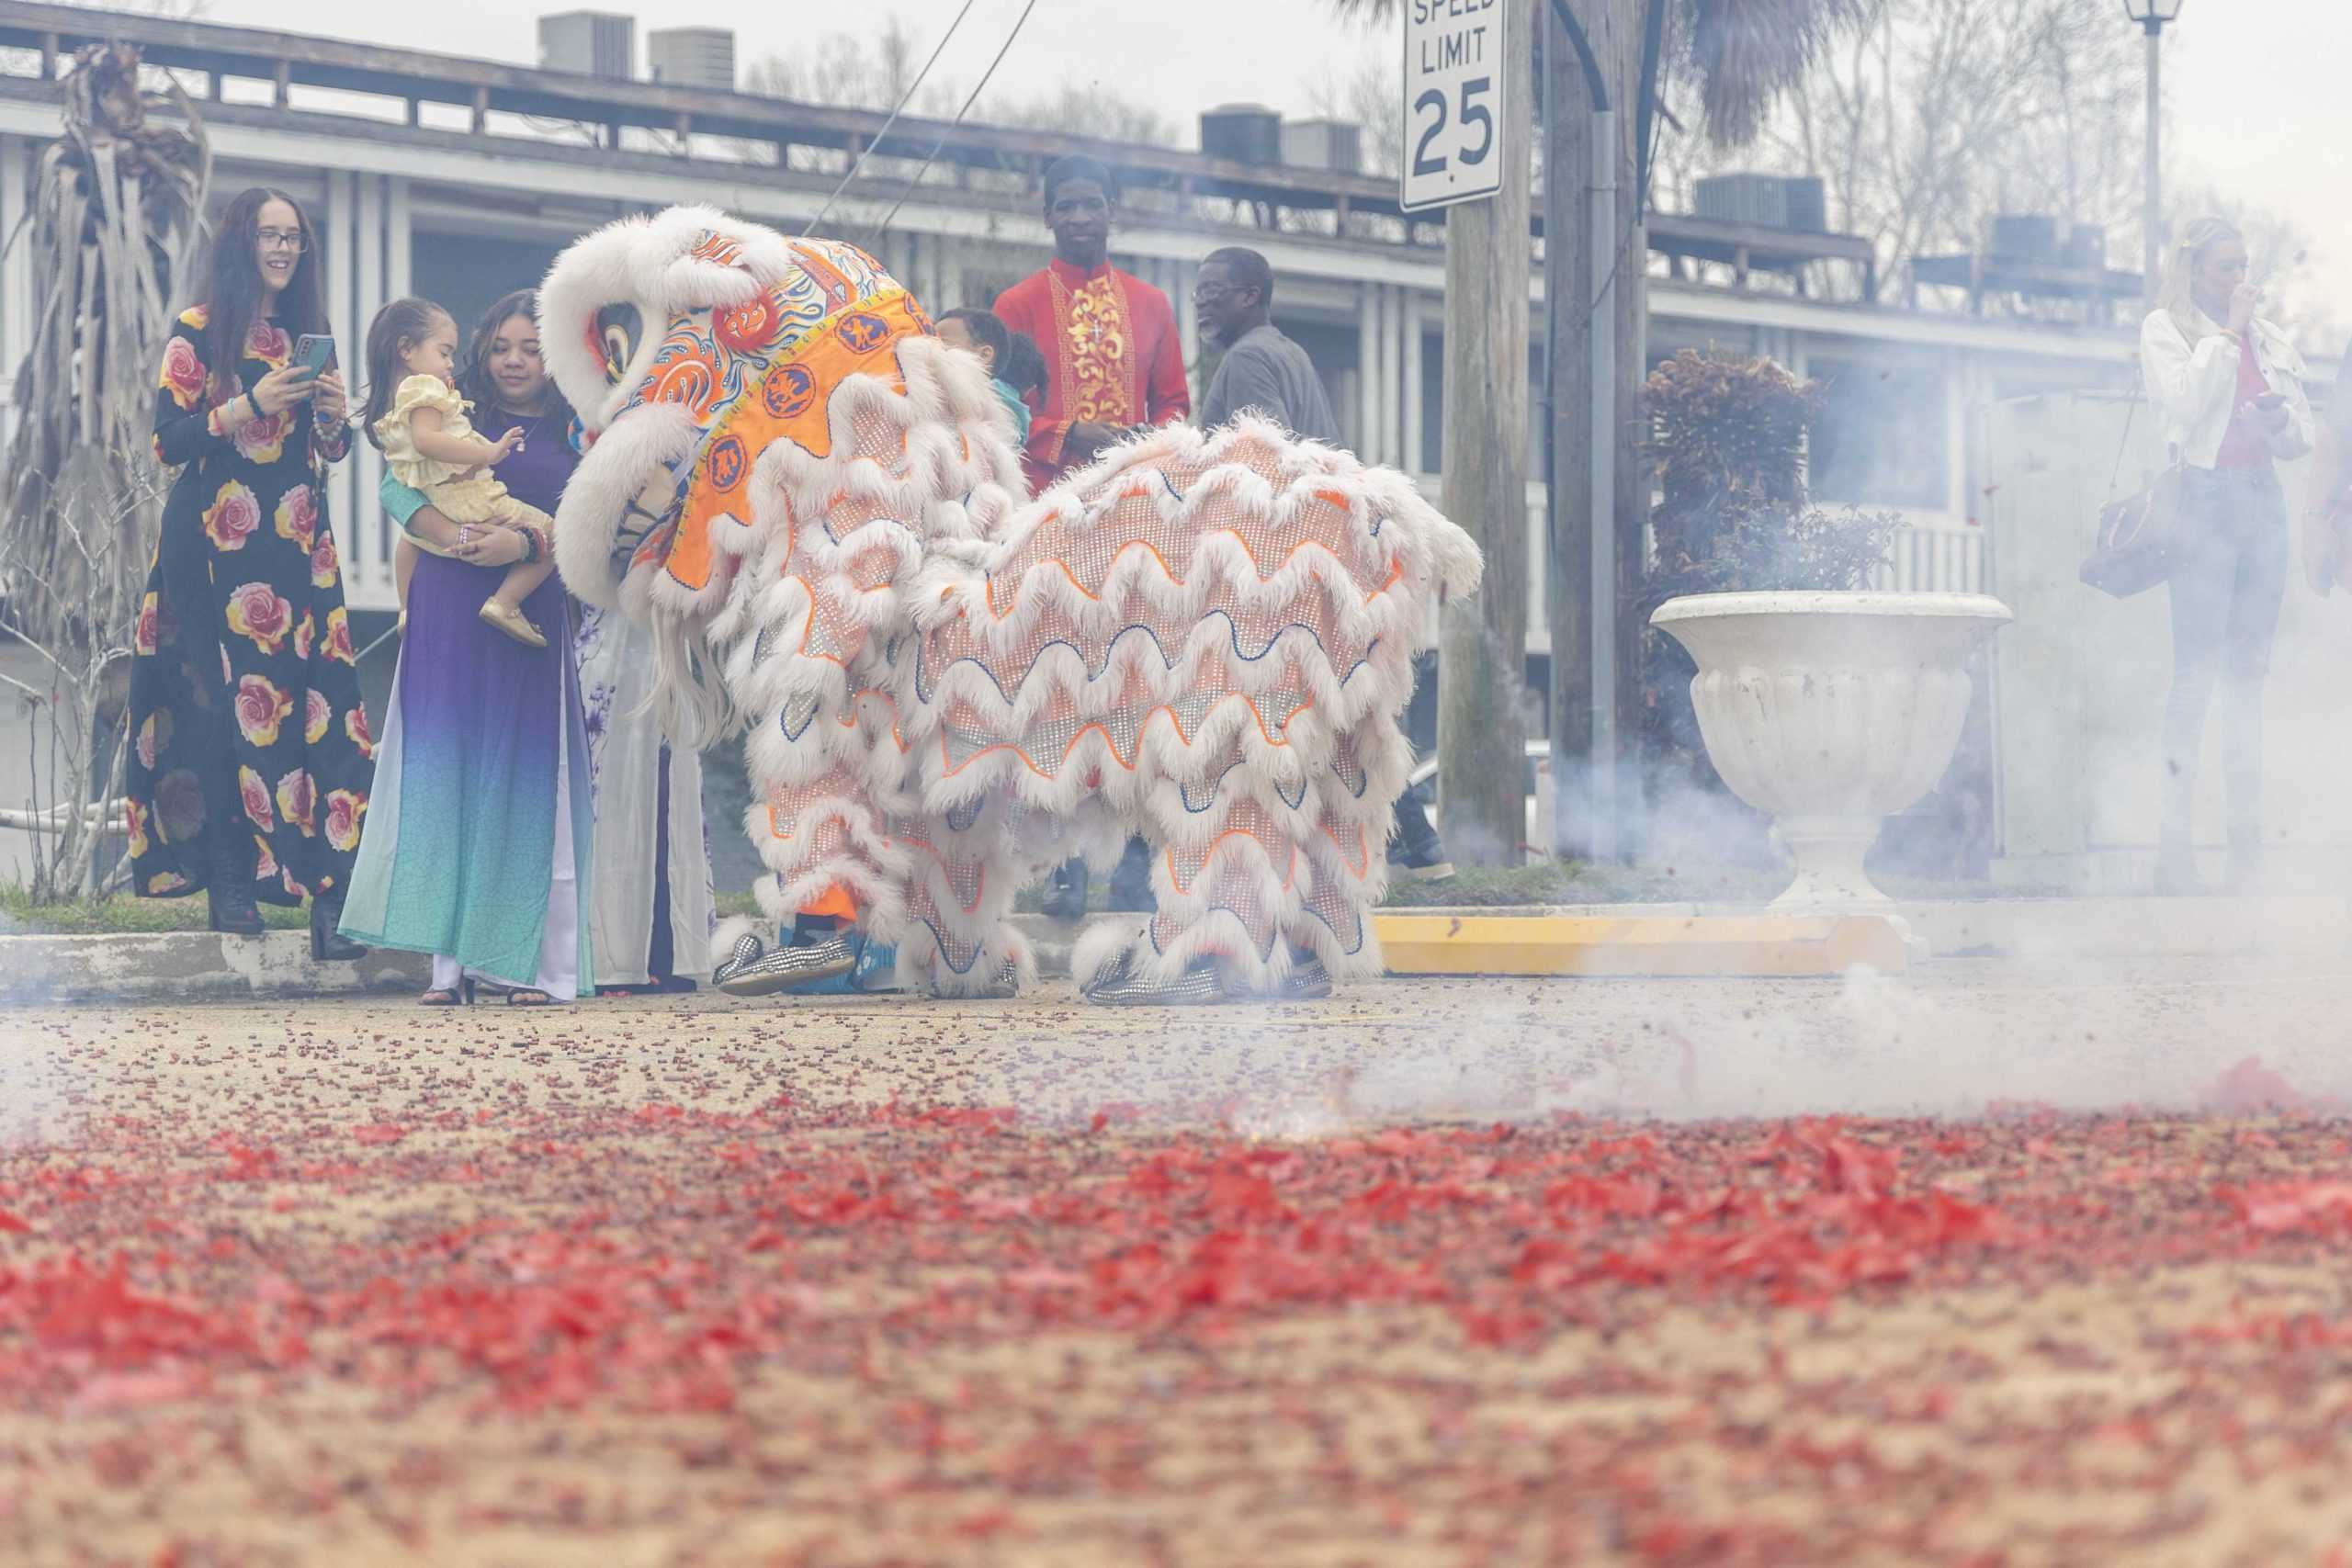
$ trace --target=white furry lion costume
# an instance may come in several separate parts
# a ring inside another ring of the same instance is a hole
[[[1172,426],[1123,446],[1034,502],[1026,501],[1009,423],[978,361],[939,342],[914,299],[867,254],[842,243],[792,240],[707,209],[679,209],[590,234],[560,257],[539,296],[550,370],[594,437],[560,504],[556,558],[572,592],[656,625],[678,739],[697,744],[725,723],[743,724],[755,801],[745,825],[770,871],[758,896],[777,920],[846,891],[865,931],[899,948],[899,979],[950,995],[1025,983],[1035,966],[1009,917],[1014,892],[1073,850],[1104,861],[1132,829],[1154,846],[1158,915],[1087,942],[1078,975],[1127,974],[1148,987],[1210,976],[1224,996],[1274,993],[1314,959],[1340,979],[1378,973],[1368,915],[1385,886],[1385,840],[1410,757],[1397,725],[1436,593],[1475,588],[1480,562],[1470,539],[1425,503],[1407,479],[1250,420],[1211,434]]]

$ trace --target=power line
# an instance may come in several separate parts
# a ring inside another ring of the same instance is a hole
[[[878,241],[905,202],[918,187],[944,148],[947,136],[958,128],[1010,51],[1037,4],[1037,0],[1028,0],[1006,39],[971,93],[960,107],[947,129],[944,130],[907,188],[868,237],[868,244]]]
[[[876,146],[880,143],[916,93],[971,9],[975,0],[966,1],[922,66],[918,72],[875,136],[868,140],[841,180],[802,232],[801,238],[807,238],[817,229],[848,185],[853,181]]]

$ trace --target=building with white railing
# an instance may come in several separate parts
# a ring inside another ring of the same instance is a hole
[[[934,310],[986,301],[1044,260],[1035,179],[1052,157],[1083,151],[1114,166],[1126,195],[1114,255],[1175,301],[1189,361],[1200,353],[1189,288],[1196,260],[1220,244],[1247,243],[1267,254],[1279,278],[1278,319],[1322,367],[1349,442],[1367,457],[1405,467],[1435,483],[1442,397],[1442,229],[1402,215],[1392,183],[1331,167],[1303,167],[1032,130],[902,118],[681,85],[550,70],[207,23],[0,0],[0,232],[13,232],[26,211],[32,158],[59,128],[58,73],[78,45],[117,38],[134,42],[199,99],[214,154],[216,204],[252,183],[282,186],[308,203],[322,231],[333,330],[347,354],[381,302],[413,291],[440,300],[464,323],[504,289],[534,283],[567,241],[625,212],[704,201],[796,232],[811,225],[866,243]],[[1870,246],[1852,237],[1800,233],[1734,219],[1654,215],[1649,359],[1708,343],[1768,355],[1830,384],[1828,413],[1816,434],[1814,489],[1824,500],[1898,508],[1910,522],[1889,575],[1899,587],[1975,589],[1992,585],[1973,497],[1980,491],[1972,412],[2007,395],[2129,383],[2133,335],[2121,326],[1983,313],[1984,277],[1957,309],[1911,309],[1871,304]],[[373,499],[381,459],[363,444],[336,478],[333,500],[355,610],[389,610],[390,532]],[[0,356],[13,367],[31,330],[28,246],[0,259]],[[1531,653],[1544,654],[1543,498],[1530,490]],[[1297,148],[1342,145],[1330,134],[1290,139],[1294,157]],[[843,169],[861,152],[867,161],[836,198]],[[1540,332],[1542,279],[1530,269]]]

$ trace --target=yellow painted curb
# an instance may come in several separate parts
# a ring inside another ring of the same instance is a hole
[[[1858,964],[1895,973],[1905,969],[1908,955],[1902,930],[1882,917],[1688,916],[1634,917],[1380,915],[1373,922],[1390,974],[1425,976],[1818,977],[1837,976]]]

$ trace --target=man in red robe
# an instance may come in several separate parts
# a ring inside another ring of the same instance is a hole
[[[1030,398],[1034,417],[1023,454],[1024,468],[1033,491],[1039,491],[1139,427],[1182,421],[1191,406],[1182,344],[1171,303],[1161,290],[1110,265],[1107,253],[1114,210],[1114,186],[1108,168],[1091,159],[1073,155],[1057,161],[1046,170],[1043,191],[1045,221],[1054,235],[1054,255],[1047,266],[999,296],[994,310],[1010,330],[1027,333],[1041,348],[1047,370],[1044,387]]]
[[[1054,254],[1046,268],[1001,294],[994,311],[1012,332],[1027,333],[1039,346],[1047,369],[1044,386],[1029,397],[1034,417],[1022,458],[1032,493],[1042,491],[1136,429],[1186,419],[1192,406],[1181,339],[1170,302],[1162,291],[1108,263],[1108,247],[1115,205],[1115,186],[1108,168],[1093,159],[1071,155],[1048,166],[1043,186],[1044,220],[1054,236]],[[1154,908],[1149,861],[1139,839],[1129,842],[1112,884],[1111,908],[1133,911]],[[1085,914],[1089,876],[1083,861],[1073,861],[1057,872],[1044,906],[1050,916],[1075,920]]]

